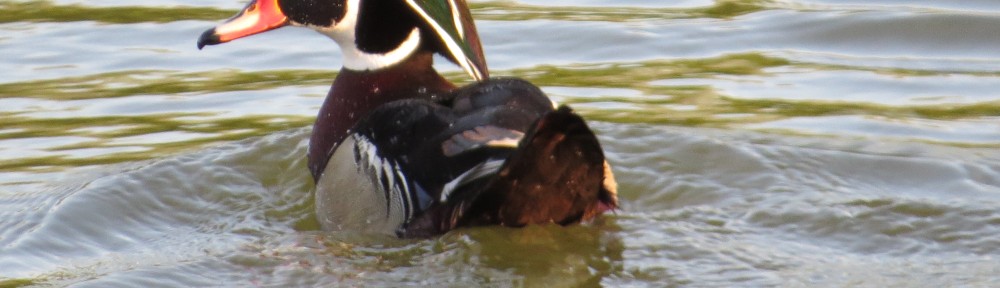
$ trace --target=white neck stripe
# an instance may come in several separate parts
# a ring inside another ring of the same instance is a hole
[[[366,70],[376,70],[397,64],[403,61],[414,53],[419,47],[421,40],[419,29],[414,28],[409,35],[406,40],[395,49],[385,54],[366,53],[357,49],[353,42],[341,46],[344,56],[344,61],[343,66],[349,69],[361,71]]]

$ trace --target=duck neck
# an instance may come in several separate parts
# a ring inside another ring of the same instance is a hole
[[[420,99],[433,100],[453,90],[455,86],[442,77],[433,67],[432,53],[420,51],[398,64],[376,70],[360,71],[343,68],[337,76],[321,108],[313,128],[309,149],[309,167],[315,180],[318,180],[335,148],[352,132],[353,127],[373,110],[386,103],[404,99]]]

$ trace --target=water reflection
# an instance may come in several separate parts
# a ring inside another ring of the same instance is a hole
[[[485,278],[481,283],[488,283],[503,286],[544,287],[588,287],[599,286],[604,278],[622,273],[624,244],[613,231],[619,230],[613,221],[600,221],[597,224],[556,229],[551,229],[557,227],[529,227],[525,229],[513,229],[495,228],[473,229],[461,232],[467,243],[465,249],[469,251],[468,265],[493,268],[510,274],[506,276],[500,275]],[[450,236],[445,239],[452,239],[459,236]]]

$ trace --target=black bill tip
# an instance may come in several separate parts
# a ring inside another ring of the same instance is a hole
[[[200,50],[208,45],[214,45],[222,43],[219,36],[216,32],[214,28],[206,31],[200,36],[197,45],[198,49]]]

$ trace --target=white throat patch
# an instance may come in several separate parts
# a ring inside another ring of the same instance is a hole
[[[356,42],[356,31],[360,5],[360,0],[348,0],[346,4],[347,9],[344,17],[332,27],[318,27],[312,26],[313,29],[335,40],[341,48],[343,55],[343,64],[345,68],[358,71],[376,70],[390,66],[401,62],[413,54],[419,47],[421,40],[419,29],[414,28],[403,43],[388,53],[382,54],[367,53],[358,49]]]

